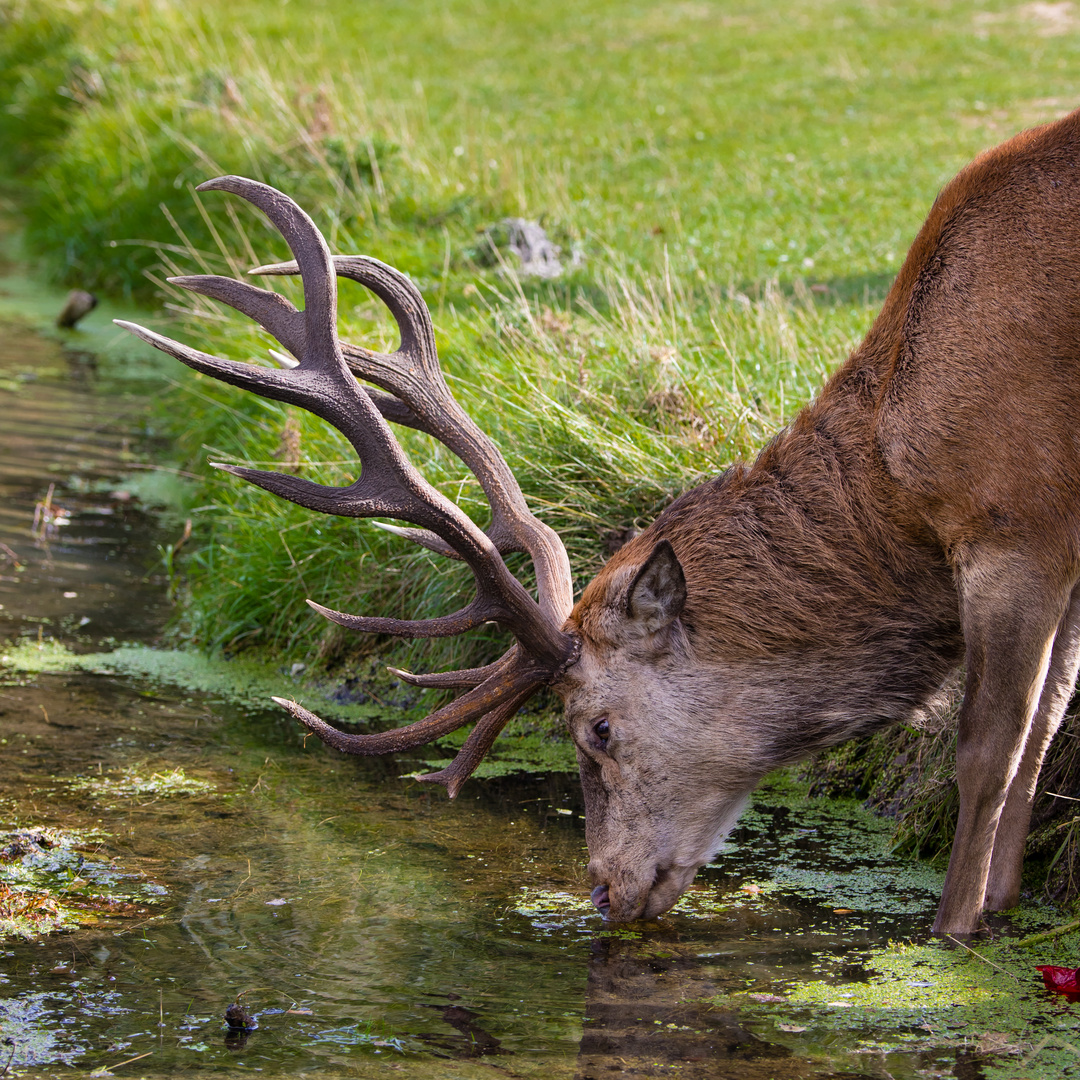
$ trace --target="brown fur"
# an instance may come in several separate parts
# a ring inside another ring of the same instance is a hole
[[[941,191],[867,337],[814,401],[746,467],[736,467],[682,497],[611,559],[575,606],[568,625],[583,641],[582,660],[559,685],[581,764],[592,872],[599,889],[607,886],[611,919],[652,916],[670,907],[719,845],[753,786],[769,769],[883,724],[910,718],[928,705],[949,673],[966,660],[967,676],[958,747],[962,813],[936,927],[940,932],[973,932],[984,906],[1009,907],[1019,896],[1020,861],[1039,764],[1075,683],[1080,647],[1080,419],[1080,112],[982,154]],[[601,716],[611,724],[606,746],[593,733]],[[685,603],[674,592],[678,566],[685,576]]]

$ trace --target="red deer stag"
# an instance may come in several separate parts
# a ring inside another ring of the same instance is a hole
[[[300,363],[280,372],[216,358],[127,323],[127,328],[200,372],[308,410],[343,431],[363,462],[359,480],[343,489],[235,466],[217,466],[308,508],[337,515],[395,518],[417,527],[396,530],[431,550],[467,561],[476,579],[476,598],[458,613],[419,621],[357,617],[310,604],[327,618],[355,630],[418,637],[457,634],[489,619],[511,631],[517,642],[485,668],[402,678],[415,685],[467,691],[422,721],[381,735],[342,734],[294,702],[275,699],[328,744],[346,753],[381,754],[414,747],[479,719],[450,767],[424,778],[457,791],[526,697],[546,683],[562,695],[581,770],[594,903],[612,921],[654,917],[669,909],[719,848],[757,782],[774,767],[920,713],[959,664],[967,669],[957,748],[960,816],[935,929],[943,933],[973,933],[983,910],[1005,910],[1018,902],[1022,856],[1040,762],[1067,705],[1080,659],[1080,111],[982,154],[941,191],[867,337],[821,392],[756,458],[685,494],[612,558],[573,605],[570,567],[558,536],[531,514],[503,458],[454,401],[439,371],[429,311],[408,278],[372,258],[333,258],[311,220],[285,195],[254,181],[224,176],[201,186],[240,195],[268,214],[297,259],[251,273],[302,275],[306,309],[247,284],[207,275],[174,280],[257,319]],[[421,429],[443,442],[476,474],[492,505],[486,532],[423,480],[403,455],[386,421]],[[385,302],[400,327],[401,347],[390,355],[338,343],[335,274],[359,281]],[[520,585],[499,556],[526,551],[536,566],[539,603]]]

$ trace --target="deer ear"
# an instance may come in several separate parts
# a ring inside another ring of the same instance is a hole
[[[665,539],[658,543],[631,583],[627,594],[626,613],[629,618],[640,622],[645,630],[655,633],[672,623],[681,614],[687,595],[684,572],[671,544]]]

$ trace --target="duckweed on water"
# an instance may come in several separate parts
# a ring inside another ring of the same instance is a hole
[[[147,679],[159,684],[175,686],[242,706],[264,708],[271,696],[287,694],[296,681],[271,666],[241,659],[231,660],[215,659],[197,653],[124,645],[107,652],[77,654],[51,637],[40,640],[27,640],[5,645],[0,656],[0,670],[6,669],[13,674],[52,674],[74,671]],[[352,705],[326,710],[341,718],[358,719],[373,712],[369,707]]]
[[[851,980],[850,958],[821,953],[815,966],[821,979],[773,984],[771,995],[741,991],[711,999],[719,1006],[734,1007],[758,1019],[754,1027],[769,1038],[810,1056],[826,1056],[839,1035],[867,1054],[887,1055],[917,1051],[932,1057],[939,1052],[955,1065],[957,1051],[978,1060],[985,1079],[1080,1077],[1080,1048],[1074,1044],[1075,1020],[1067,1003],[1049,1000],[1029,957],[1007,944],[981,946],[975,952],[943,942],[919,944],[897,942],[869,950],[863,964],[865,981]]]
[[[51,637],[11,643],[0,647],[0,684],[18,685],[28,676],[76,671],[139,679],[180,688],[249,709],[268,708],[272,696],[295,697],[330,720],[364,724],[375,720],[374,727],[397,726],[423,717],[431,700],[388,680],[379,701],[344,702],[334,686],[305,683],[283,669],[241,658],[228,660],[191,652],[124,645],[108,652],[77,654]],[[476,778],[494,778],[517,772],[541,773],[578,771],[571,744],[541,716],[525,714],[508,723],[494,751],[475,771]],[[466,729],[436,741],[434,748],[448,755],[421,758],[421,767],[406,775],[413,776],[445,767],[468,735]]]
[[[563,925],[585,918],[589,919],[591,923],[595,922],[596,910],[588,897],[559,890],[540,889],[523,886],[510,910],[532,921],[534,925],[555,923]]]
[[[790,894],[814,900],[832,907],[892,916],[915,915],[935,909],[945,875],[927,862],[903,861],[889,857],[894,827],[892,820],[876,816],[855,800],[818,799],[808,796],[808,786],[783,773],[773,775],[760,788],[751,807],[744,813],[723,851],[729,856],[738,855],[744,842],[760,858],[768,848],[773,874],[772,879],[748,882],[751,898]]]

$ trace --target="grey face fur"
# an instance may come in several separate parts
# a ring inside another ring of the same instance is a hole
[[[614,580],[600,622],[606,632],[599,638],[586,639],[581,658],[557,688],[564,696],[567,722],[576,747],[586,806],[586,833],[597,904],[609,919],[621,921],[654,917],[669,909],[690,884],[698,869],[713,857],[736,820],[758,778],[752,746],[740,748],[735,738],[718,742],[715,734],[726,704],[722,677],[705,669],[695,657],[680,618],[686,594],[682,570],[669,543],[661,542],[643,567]]]

